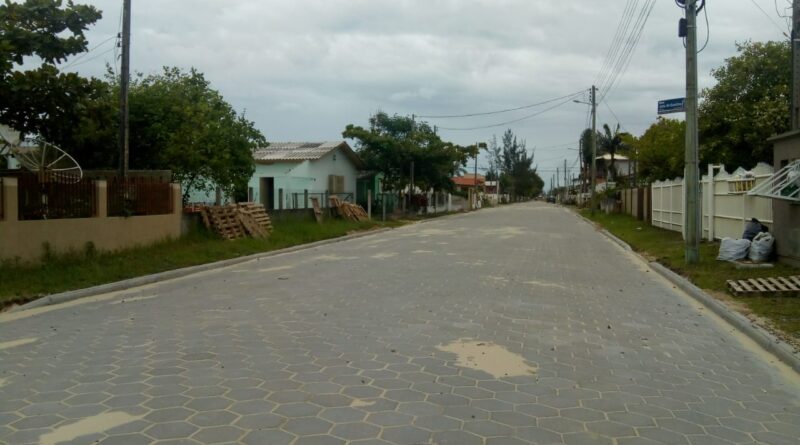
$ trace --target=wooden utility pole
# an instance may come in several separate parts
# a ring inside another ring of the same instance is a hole
[[[564,163],[564,181],[565,185],[563,202],[567,202],[566,201],[568,197],[569,190],[569,186],[567,180],[568,173],[567,172],[567,161],[565,158]]]
[[[592,121],[591,150],[592,156],[591,163],[591,167],[590,214],[594,217],[595,208],[596,204],[595,200],[596,180],[596,168],[597,146],[597,134],[596,125],[597,103],[596,99],[597,93],[597,88],[593,84],[591,91]]]
[[[792,83],[792,130],[800,130],[800,0],[793,0],[793,25],[791,33],[792,45],[792,72],[793,76]]]
[[[699,262],[699,243],[701,235],[699,175],[697,95],[698,91],[698,75],[697,26],[698,0],[686,0],[687,37],[686,42],[686,130],[684,190],[685,214],[684,221],[685,243],[685,260],[687,264],[695,264]]]
[[[120,153],[119,169],[121,178],[127,177],[129,168],[129,104],[128,100],[130,73],[130,45],[131,23],[131,0],[123,0],[123,23],[121,49],[120,103],[119,147]]]

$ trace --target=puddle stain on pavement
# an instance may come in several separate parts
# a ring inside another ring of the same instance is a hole
[[[373,255],[369,258],[378,259],[385,259],[392,258],[398,256],[398,253],[388,252],[384,252],[382,253],[378,253],[374,255]]]
[[[536,286],[545,287],[557,288],[566,290],[567,288],[564,286],[560,284],[555,283],[547,282],[533,280],[531,281],[527,281],[523,283],[526,284],[532,285]]]
[[[54,431],[41,435],[39,440],[41,445],[55,445],[61,443],[72,441],[82,436],[104,432],[116,427],[130,423],[140,419],[141,417],[131,415],[124,412],[108,412],[80,420],[74,423],[69,424],[56,428]]]
[[[527,363],[523,357],[508,350],[504,347],[491,342],[479,341],[468,339],[463,339],[444,345],[438,345],[437,349],[457,355],[457,366],[483,371],[497,378],[534,375],[537,371],[536,367]]]
[[[3,350],[12,348],[22,346],[36,342],[39,338],[25,338],[4,342],[0,342],[0,350]]]

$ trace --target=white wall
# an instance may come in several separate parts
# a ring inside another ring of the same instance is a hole
[[[736,238],[741,238],[746,221],[756,218],[768,226],[773,223],[772,210],[772,200],[768,198],[749,196],[744,192],[731,192],[731,184],[745,170],[739,169],[730,174],[723,169],[712,178],[707,174],[702,177],[701,193],[703,238],[707,239]],[[684,207],[683,178],[652,183],[652,225],[674,231],[683,232]],[[761,163],[752,170],[755,176],[755,185],[771,177],[773,170],[771,166]]]

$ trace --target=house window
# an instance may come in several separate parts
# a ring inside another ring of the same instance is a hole
[[[345,177],[337,175],[329,175],[328,189],[329,193],[336,194],[345,193]]]

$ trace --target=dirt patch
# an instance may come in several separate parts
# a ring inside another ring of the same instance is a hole
[[[730,308],[741,314],[753,323],[771,333],[779,339],[792,346],[795,351],[800,351],[800,339],[788,334],[775,326],[770,319],[759,316],[751,311],[749,307],[744,303],[735,299],[728,294],[724,292],[705,289],[705,291],[716,299],[722,302]]]
[[[527,363],[521,355],[513,353],[504,347],[491,342],[485,342],[466,339],[462,339],[446,345],[438,345],[437,349],[457,355],[457,365],[462,367],[480,370],[498,378],[533,375],[537,373],[537,368]]]
[[[40,445],[53,445],[74,440],[79,437],[104,432],[116,427],[130,423],[141,418],[123,412],[108,412],[80,420],[74,423],[65,425],[57,428],[53,431],[40,436]]]
[[[294,268],[294,266],[290,266],[286,265],[287,266],[278,266],[269,268],[261,269],[258,271],[264,273],[269,272],[280,271],[292,269]]]
[[[11,341],[5,342],[0,342],[0,350],[4,350],[33,343],[39,340],[37,338],[22,338],[24,339],[19,339]]]

